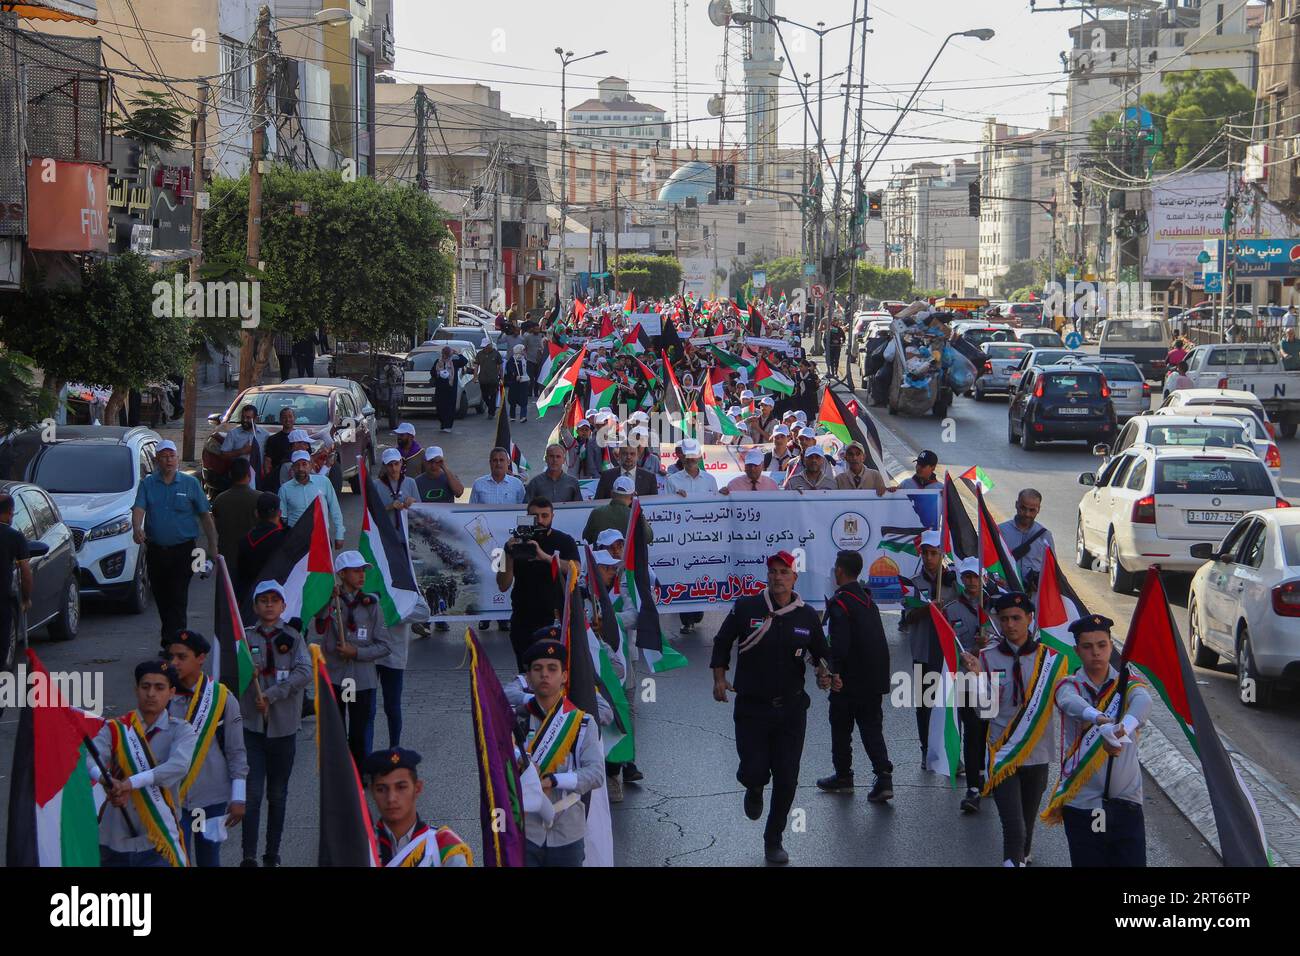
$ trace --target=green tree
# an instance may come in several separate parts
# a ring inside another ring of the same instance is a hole
[[[35,370],[31,359],[20,353],[9,350],[0,352],[0,434],[28,427],[54,413],[56,396],[35,386]]]
[[[682,267],[676,257],[663,255],[623,254],[615,261],[615,269],[619,276],[619,287],[624,292],[634,289],[639,298],[655,298],[676,295],[681,291]]]
[[[913,280],[911,272],[906,269],[887,269],[874,263],[865,261],[858,261],[853,265],[857,272],[856,291],[861,296],[878,299],[903,299],[912,288]],[[853,275],[846,270],[838,279],[836,292],[848,292]]]
[[[1033,260],[1023,260],[1012,263],[1006,272],[995,279],[994,284],[996,295],[1004,298],[1009,296],[1012,291],[1034,283],[1039,277],[1039,271],[1038,264]]]
[[[752,271],[764,271],[772,296],[778,298],[784,292],[788,299],[795,289],[801,287],[803,280],[801,259],[794,257],[780,257],[755,265],[751,270],[750,282],[752,286]]]
[[[1191,70],[1164,74],[1164,92],[1142,94],[1140,104],[1152,113],[1153,127],[1162,143],[1155,153],[1146,152],[1154,170],[1178,169],[1194,162],[1199,166],[1221,167],[1230,160],[1239,161],[1244,155],[1245,145],[1223,136],[1226,123],[1250,118],[1255,108],[1255,92],[1238,81],[1229,69]],[[1121,122],[1121,114],[1115,111],[1092,120],[1089,144],[1112,164],[1122,169],[1125,164],[1124,141],[1114,131]]]

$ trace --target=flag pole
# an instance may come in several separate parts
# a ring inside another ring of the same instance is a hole
[[[90,757],[100,772],[102,779],[106,778],[114,782],[115,788],[117,781],[109,772],[101,760],[94,742],[88,735],[83,733],[82,740]],[[138,837],[139,834],[125,807],[118,807],[128,828],[129,833],[132,838]]]

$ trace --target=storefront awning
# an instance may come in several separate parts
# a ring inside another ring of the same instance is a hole
[[[97,0],[25,0],[25,2],[11,2],[11,0],[0,0],[0,12],[14,12],[20,18],[59,21],[76,21],[90,23],[97,23]]]

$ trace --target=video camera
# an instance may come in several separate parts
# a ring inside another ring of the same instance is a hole
[[[541,543],[549,529],[538,524],[536,515],[528,515],[516,526],[513,536],[519,542],[507,546],[507,552],[512,559],[517,560],[531,558],[534,553],[530,545],[531,541]]]

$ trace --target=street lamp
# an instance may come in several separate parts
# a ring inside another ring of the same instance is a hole
[[[566,103],[567,85],[567,67],[572,63],[607,54],[606,49],[575,58],[573,51],[565,51],[563,47],[557,46],[554,51],[561,59],[562,66],[561,141],[561,203],[559,279],[557,286],[557,294],[562,300],[565,289],[567,274],[567,256],[565,244],[567,225],[567,109]],[[614,188],[617,189],[617,175],[614,179]],[[592,271],[590,262],[588,262],[588,273]]]
[[[313,19],[317,25],[346,23],[351,21],[354,17],[351,11],[345,8],[337,7],[330,7],[318,11],[313,15]]]

